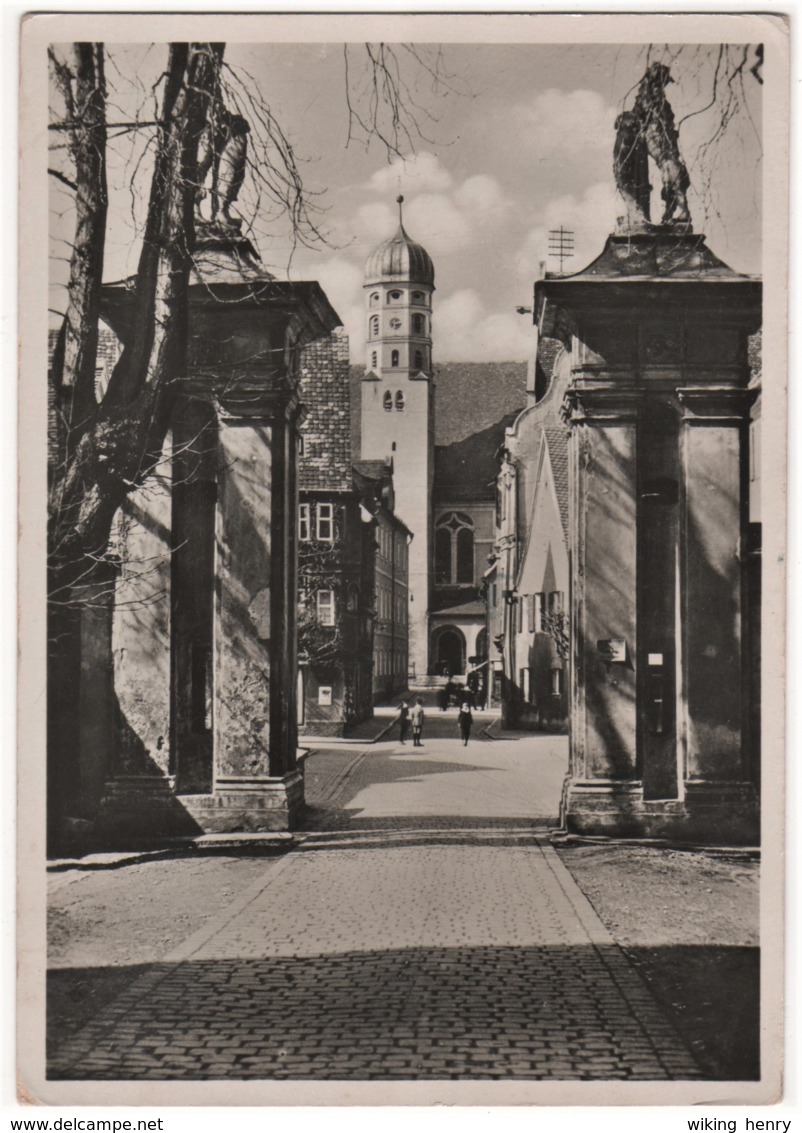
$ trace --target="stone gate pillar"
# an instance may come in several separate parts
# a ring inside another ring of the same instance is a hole
[[[571,512],[570,527],[573,673],[570,760],[561,806],[565,827],[576,832],[750,841],[757,838],[757,800],[749,749],[749,665],[746,653],[748,484],[746,478],[750,403],[747,336],[760,328],[760,282],[737,274],[713,256],[700,235],[654,226],[650,231],[610,236],[601,256],[576,276],[547,278],[536,285],[536,316],[542,334],[561,338],[572,356],[572,379],[563,410],[570,437]]]
[[[297,765],[296,658],[297,574],[297,453],[300,416],[298,355],[305,343],[329,333],[340,322],[317,282],[282,283],[264,270],[250,243],[236,233],[210,228],[199,239],[190,291],[186,374],[179,375],[171,435],[169,759],[165,774],[128,778],[113,789],[116,816],[137,809],[140,826],[215,832],[287,830],[295,825],[303,801],[303,779]],[[123,340],[129,330],[130,290],[111,285],[104,289],[105,315]],[[160,797],[158,822],[148,815],[148,798]]]

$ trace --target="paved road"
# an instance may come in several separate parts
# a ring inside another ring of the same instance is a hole
[[[320,752],[309,759],[307,774],[314,807],[299,849],[270,863],[237,899],[129,987],[60,1049],[51,1068],[51,1077],[110,1079],[597,1079],[642,1080],[699,1077],[697,1066],[546,840],[544,824],[554,812],[565,760],[564,739],[477,740],[464,749],[456,739],[439,737],[430,729],[424,750],[387,743],[362,751]]]

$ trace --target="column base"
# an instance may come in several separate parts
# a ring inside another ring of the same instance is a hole
[[[180,802],[204,833],[260,832],[265,831],[287,831],[295,829],[300,821],[304,803],[304,781],[302,771],[297,769],[282,777],[234,777],[218,778],[212,795],[180,795]]]
[[[104,843],[117,845],[139,843],[184,835],[219,833],[287,831],[295,829],[300,821],[304,804],[304,783],[302,770],[296,769],[282,777],[232,777],[218,779],[211,794],[176,795],[174,778],[167,776],[122,776],[108,781],[95,830]]]
[[[568,777],[564,782],[561,806],[561,826],[570,833],[625,838],[655,838],[704,844],[760,845],[760,819],[756,792],[750,783],[701,781],[686,782],[684,799],[644,799],[641,781],[579,780]]]

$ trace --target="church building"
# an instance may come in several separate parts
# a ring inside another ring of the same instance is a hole
[[[352,370],[352,399],[355,428],[354,446],[363,460],[393,460],[396,512],[415,536],[409,548],[409,684],[425,683],[430,676],[462,676],[487,658],[486,612],[481,590],[494,538],[496,454],[507,428],[526,404],[526,363],[433,363],[433,318],[434,264],[428,252],[411,238],[404,228],[399,197],[399,224],[395,234],[370,253],[365,268],[366,367]]]

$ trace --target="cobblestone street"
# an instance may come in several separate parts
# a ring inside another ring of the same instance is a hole
[[[453,719],[434,719],[419,750],[390,741],[360,750],[317,751],[306,763],[310,818],[295,850],[250,867],[246,885],[175,947],[135,973],[121,992],[54,1050],[49,1077],[75,1079],[571,1079],[662,1080],[700,1077],[697,1064],[548,842],[546,828],[556,812],[567,747],[563,736],[489,740],[480,732],[466,749],[454,737]],[[67,886],[75,892],[88,882],[79,878]]]

